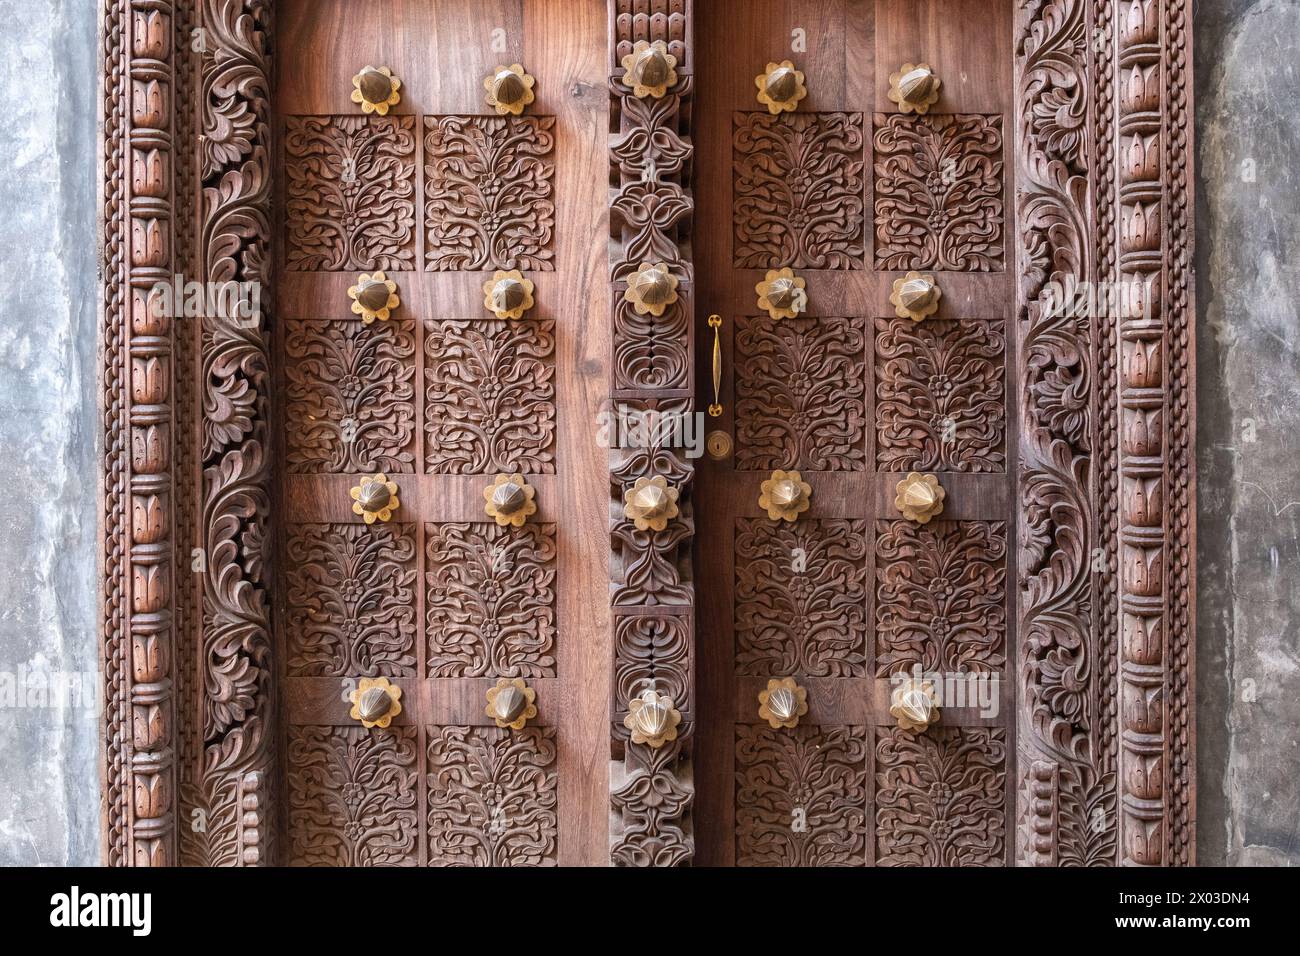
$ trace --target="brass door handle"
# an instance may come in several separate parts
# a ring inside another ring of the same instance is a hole
[[[713,402],[708,408],[708,416],[716,418],[722,416],[723,408],[720,398],[720,392],[722,373],[722,357],[720,343],[720,329],[722,322],[721,316],[712,313],[708,318],[708,326],[714,330],[712,352],[712,374]]]
[[[792,729],[798,725],[800,717],[808,713],[807,690],[799,686],[793,678],[769,679],[766,689],[757,695],[759,703],[758,714],[761,719],[767,721],[773,729]]]

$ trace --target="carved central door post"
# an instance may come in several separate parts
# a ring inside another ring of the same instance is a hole
[[[694,593],[691,573],[693,465],[676,442],[677,424],[695,412],[693,277],[689,243],[694,205],[690,189],[691,0],[610,0],[611,192],[610,202],[612,343],[610,397],[611,564],[610,589],[613,628],[611,770],[611,861],[624,866],[670,866],[690,863],[694,855],[692,753],[694,694]],[[639,423],[627,443],[620,441],[622,421]]]

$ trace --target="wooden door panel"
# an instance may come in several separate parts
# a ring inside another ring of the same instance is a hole
[[[605,578],[606,562],[582,544],[603,531],[605,471],[590,445],[609,337],[586,313],[604,285],[597,264],[602,256],[605,11],[602,3],[411,2],[279,4],[279,259],[280,507],[282,718],[284,723],[286,862],[311,865],[546,865],[600,862],[605,853],[605,667],[607,610],[588,582]],[[535,490],[538,509],[522,527],[501,527],[484,512],[484,489],[497,474],[519,472]],[[400,687],[402,711],[388,728],[364,728],[350,716],[349,692],[360,678],[380,676]],[[499,116],[485,101],[483,80],[497,64],[517,62],[536,78],[535,99],[521,116]],[[500,729],[486,713],[486,692],[502,677],[522,677],[537,694],[537,716],[522,730]],[[401,100],[387,116],[365,115],[350,99],[352,76],[366,64],[389,67],[401,81]],[[496,271],[514,269],[534,283],[535,306],[518,319],[498,319],[484,306],[484,284]],[[364,324],[347,295],[360,273],[381,269],[396,283],[401,303],[388,320]],[[400,505],[390,522],[367,525],[353,512],[350,488],[377,471],[398,483]]]
[[[862,2],[713,4],[697,12],[701,67],[696,110],[700,220],[696,233],[700,310],[721,314],[722,414],[713,426],[733,439],[730,455],[703,463],[697,480],[701,765],[698,819],[712,821],[699,850],[700,862],[751,865],[997,865],[1009,862],[1011,691],[1007,678],[1013,614],[1009,588],[1015,501],[1008,469],[1014,442],[1007,411],[1013,384],[1008,328],[1014,292],[1009,272],[1010,4],[914,3]],[[889,712],[892,679],[917,669],[940,682],[942,722],[922,735],[899,730]],[[902,114],[888,97],[889,75],[905,62],[929,62],[944,81],[944,98],[925,116]],[[813,488],[809,509],[794,523],[773,521],[758,504],[759,484],[775,469],[796,469]],[[773,115],[755,101],[754,75],[786,58],[805,73],[808,94],[795,111]],[[937,475],[947,494],[943,515],[923,526],[903,519],[895,506],[896,486],[911,470]],[[756,306],[755,286],[769,269],[790,268],[807,282],[806,312],[775,321]],[[921,322],[898,317],[888,299],[895,280],[910,270],[933,273],[943,293],[938,313]],[[785,676],[807,689],[809,710],[796,729],[774,729],[758,717],[758,693]]]

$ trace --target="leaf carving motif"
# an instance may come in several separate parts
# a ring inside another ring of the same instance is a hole
[[[486,523],[449,523],[426,526],[428,661],[429,677],[538,677],[555,675],[555,604],[556,552],[555,525],[527,524],[517,529]]]
[[[858,471],[866,466],[865,365],[865,326],[863,320],[800,318],[772,322],[766,319],[738,318],[735,342],[737,469],[760,471],[791,469]]]
[[[892,270],[934,269],[983,272],[1003,270],[1003,157],[1002,118],[998,116],[929,113],[924,116],[877,114],[875,138],[875,180],[876,268]]]
[[[413,117],[303,116],[287,118],[285,131],[286,221],[286,256],[288,269],[311,271],[397,270],[414,268],[416,138]]]
[[[764,519],[742,519],[737,522],[735,545],[736,672],[762,676],[808,675],[830,677],[865,676],[867,523],[862,520],[830,520],[775,524]]]
[[[769,268],[862,269],[865,252],[865,218],[862,114],[854,113],[784,113],[775,117],[766,112],[735,113],[733,121],[733,197],[734,265],[738,268]]]
[[[394,320],[365,327],[360,321],[291,321],[285,321],[286,436],[288,469],[295,473],[351,473],[362,472],[409,473],[414,471],[415,407],[415,335],[412,321]]]
[[[553,270],[555,209],[553,198],[555,117],[517,116],[425,116],[426,266],[431,271],[504,269]]]

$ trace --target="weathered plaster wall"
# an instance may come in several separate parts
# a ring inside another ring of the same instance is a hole
[[[1199,838],[1202,863],[1300,863],[1300,354],[1300,119],[1300,0],[1200,0],[1196,25],[1200,464],[1199,743]],[[93,0],[0,0],[0,21],[24,27],[0,33],[0,67],[9,91],[30,91],[33,76],[52,86],[40,96],[12,95],[0,119],[0,335],[0,472],[8,491],[0,496],[0,864],[98,862],[98,717],[87,701],[40,700],[40,676],[72,675],[93,695],[96,663],[95,556],[96,393],[95,142],[98,6]],[[7,687],[24,692],[18,701],[3,698]]]
[[[99,820],[95,605],[96,477],[96,338],[95,189],[97,5],[91,0],[0,0],[0,75],[8,95],[0,119],[0,333],[0,603],[0,864],[97,864]],[[80,692],[64,696],[42,691],[48,681]]]
[[[1199,602],[1199,841],[1203,864],[1300,864],[1300,113],[1300,0],[1201,0],[1196,9],[1196,81],[1199,166],[1198,226]]]

